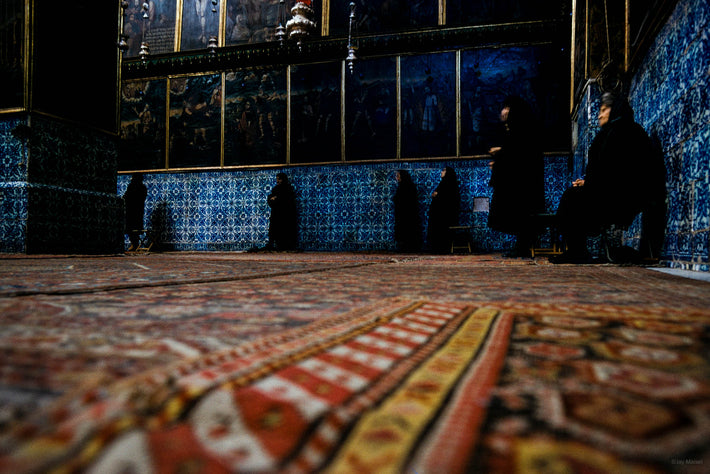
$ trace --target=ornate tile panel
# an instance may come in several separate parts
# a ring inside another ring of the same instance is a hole
[[[16,137],[13,131],[26,126],[26,121],[22,119],[11,119],[9,120],[0,120],[0,182],[4,183],[26,181],[27,175],[27,151],[26,144]]]
[[[491,231],[487,226],[487,213],[473,210],[474,197],[490,197],[491,191],[488,185],[490,174],[487,160],[458,160],[431,163],[417,162],[296,167],[284,169],[164,174],[149,174],[144,178],[148,191],[145,218],[146,226],[157,232],[159,242],[166,248],[180,250],[243,250],[267,244],[269,209],[265,199],[275,182],[275,175],[280,171],[286,172],[296,190],[299,208],[299,232],[301,249],[315,251],[378,250],[393,250],[393,196],[396,188],[395,171],[401,168],[409,169],[419,191],[420,213],[425,231],[432,192],[439,183],[441,169],[450,165],[456,170],[460,183],[462,199],[461,225],[471,225],[477,247],[481,250],[507,249],[512,240],[509,236]],[[548,209],[553,212],[569,180],[567,169],[568,156],[551,156],[546,158],[546,178]],[[130,175],[120,175],[118,181],[118,194],[123,195],[130,179]]]
[[[630,85],[630,102],[636,113],[636,119],[663,148],[667,171],[668,206],[666,238],[662,257],[669,266],[708,271],[708,229],[710,225],[710,207],[708,203],[710,191],[710,160],[708,152],[710,144],[710,96],[707,72],[710,68],[710,39],[708,31],[710,20],[710,4],[703,0],[681,0],[649,49]],[[601,94],[596,84],[592,84],[579,107],[577,122],[577,145],[573,155],[573,176],[577,175],[584,165],[588,148],[595,133],[596,112]],[[638,246],[640,235],[640,224],[634,223],[625,237],[626,244]]]
[[[0,159],[3,165],[0,176],[0,251],[15,253],[102,253],[122,251],[123,215],[122,201],[116,195],[116,153],[113,138],[92,131],[33,116],[31,129],[26,129],[29,139],[26,144],[16,138],[18,125],[26,124],[25,120],[12,120],[0,121]]]
[[[115,187],[115,176],[117,168],[117,156],[115,139],[99,132],[95,132],[87,128],[70,125],[40,117],[32,116],[32,137],[30,141],[30,153],[28,179],[32,183],[113,194]]]

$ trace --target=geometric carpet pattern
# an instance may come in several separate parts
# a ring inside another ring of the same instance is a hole
[[[7,257],[0,262],[0,472],[156,472],[399,472],[438,473],[509,472],[703,472],[710,460],[710,283],[680,278],[639,267],[550,265],[538,260],[507,260],[495,255],[436,256],[383,254],[156,254],[125,257]]]

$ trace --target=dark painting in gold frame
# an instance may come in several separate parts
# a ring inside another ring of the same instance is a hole
[[[25,58],[24,46],[25,30],[25,9],[23,0],[3,0],[3,6],[0,10],[0,92],[0,109],[22,108],[24,101],[24,80]]]
[[[541,141],[545,150],[568,150],[568,124],[567,120],[568,94],[568,76],[559,72],[565,70],[569,57],[550,44],[521,46],[502,48],[484,48],[461,51],[461,114],[460,155],[465,156],[475,156],[487,154],[490,147],[496,146],[501,131],[500,114],[503,102],[508,96],[518,96],[525,100],[532,108],[542,131]]]
[[[564,1],[553,0],[533,1],[507,0],[446,0],[447,26],[459,26],[517,22],[541,20],[555,18],[565,14]]]
[[[282,16],[281,21],[284,25],[291,18],[290,9],[290,2],[285,2],[280,12],[279,0],[262,0],[258,2],[251,0],[226,0],[225,33],[225,46],[266,42],[275,40],[276,27],[279,25],[280,15]]]
[[[221,113],[222,91],[220,74],[213,74],[169,78],[169,133],[170,139],[168,163],[170,168],[211,167],[220,166],[221,148]]]
[[[134,58],[139,55],[141,43],[145,42],[149,48],[150,54],[161,54],[174,52],[175,47],[177,0],[128,0],[128,5],[123,12],[123,32],[128,48],[125,53],[125,58]],[[142,6],[147,4],[147,9]]]
[[[358,34],[379,34],[410,29],[437,27],[439,19],[439,0],[329,0],[330,6],[330,36],[347,36],[349,30],[350,8],[350,2],[355,3],[354,31]]]
[[[121,92],[121,111],[119,161],[119,171],[135,170],[160,169],[165,167],[165,158],[166,90],[167,79],[157,79],[153,80],[137,80],[124,82]]]
[[[445,157],[456,156],[456,54],[451,52],[401,57],[401,158]]]
[[[358,61],[352,73],[346,71],[345,82],[345,132],[346,160],[395,159],[397,152],[397,115],[396,58],[390,57]]]
[[[213,4],[212,0],[185,0],[183,4],[181,19],[180,51],[207,49],[210,41],[210,37],[215,37],[219,42],[220,10],[220,0]]]
[[[225,111],[224,166],[275,164],[286,162],[286,129],[287,110],[286,67],[275,67],[232,71],[225,74]]]
[[[341,161],[341,62],[325,63],[291,66],[291,110],[290,163],[316,163]]]

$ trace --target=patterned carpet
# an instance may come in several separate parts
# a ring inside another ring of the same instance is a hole
[[[324,472],[382,473],[557,472],[706,472],[710,461],[710,283],[680,278],[640,267],[551,265],[544,261],[502,259],[496,255],[429,256],[386,254],[177,253],[106,257],[7,257],[0,260],[0,473],[63,472],[119,473]]]

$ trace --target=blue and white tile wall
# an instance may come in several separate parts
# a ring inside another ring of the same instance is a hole
[[[0,252],[9,253],[25,252],[27,213],[27,147],[23,142],[13,135],[12,131],[21,125],[25,124],[24,120],[18,119],[0,120],[0,160],[2,165],[0,169]]]
[[[591,143],[599,130],[597,122],[601,93],[594,81],[589,81],[577,109],[576,122],[575,124],[577,132],[576,137],[576,146],[573,152],[572,175],[573,180],[582,177],[585,171],[588,159],[588,151]]]
[[[710,3],[706,0],[680,0],[666,24],[655,39],[631,85],[630,100],[639,121],[651,136],[658,138],[663,147],[667,171],[668,207],[668,220],[664,256],[671,267],[709,271],[710,180]]]
[[[471,225],[475,244],[479,251],[501,250],[511,246],[511,237],[487,229],[487,213],[473,210],[474,197],[490,197],[491,191],[488,185],[490,174],[487,160],[455,160],[436,162],[415,162],[297,167],[280,169],[192,173],[150,174],[144,178],[148,191],[145,218],[145,226],[156,233],[158,243],[165,249],[180,250],[244,250],[267,244],[269,209],[265,199],[275,182],[275,174],[280,171],[286,172],[296,190],[299,208],[299,248],[310,251],[338,251],[393,250],[393,196],[396,188],[395,171],[400,168],[409,170],[418,188],[420,209],[424,233],[431,193],[439,183],[441,170],[446,166],[454,167],[458,175],[462,196],[461,225]],[[554,210],[569,179],[567,155],[547,156],[546,169],[548,210]],[[123,195],[130,180],[130,175],[119,175],[118,194]]]
[[[670,267],[710,272],[709,243],[710,211],[710,55],[710,3],[706,0],[680,0],[646,54],[630,85],[629,98],[637,120],[663,148],[667,173],[668,206],[666,236],[661,259]],[[573,157],[573,177],[579,175],[584,166],[589,145],[598,130],[596,120],[601,94],[597,85],[593,82],[587,86],[577,117],[577,143]],[[637,246],[640,236],[640,221],[638,217],[625,236],[625,243]]]
[[[0,251],[7,253],[110,253],[122,251],[123,203],[116,194],[116,147],[114,138],[106,134],[33,115],[30,128],[24,128],[30,136],[29,140],[19,140],[14,132],[19,125],[27,125],[29,119],[16,119],[0,121],[0,155],[3,165],[0,177],[1,218],[0,223]]]

